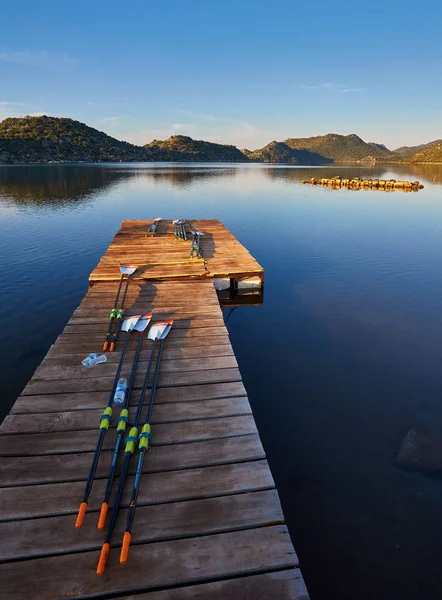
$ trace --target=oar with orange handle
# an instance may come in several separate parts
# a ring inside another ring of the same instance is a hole
[[[132,265],[125,265],[121,264],[119,268],[120,268],[121,276],[113,308],[110,313],[109,316],[110,319],[105,341],[103,345],[103,352],[106,352],[108,350],[113,327],[114,321],[119,313],[118,308],[118,302],[124,278],[125,275],[127,275],[129,280],[130,275],[135,271],[137,267]],[[121,319],[123,314],[121,311]],[[127,289],[128,284],[127,282],[126,287]]]
[[[126,337],[117,369],[112,390],[109,397],[108,403],[100,418],[99,426],[100,432],[89,474],[85,488],[82,502],[81,502],[75,526],[79,528],[82,526],[87,508],[89,495],[91,491],[103,444],[105,435],[112,421],[112,406],[125,355],[131,332],[140,318],[140,314],[129,318],[124,321],[122,328],[126,333]]]
[[[121,305],[116,314],[116,325],[114,333],[112,335],[112,339],[109,347],[109,351],[113,353],[117,338],[121,325],[123,321],[124,311],[124,306],[129,285],[131,276],[138,267],[134,265],[124,265],[127,275],[126,285],[124,291],[122,300]]]
[[[140,451],[147,449],[150,438],[150,421],[155,393],[157,384],[163,343],[171,328],[173,321],[154,324],[149,331],[148,338],[154,341],[151,357],[143,386],[143,388],[133,426],[126,441],[125,452],[125,460],[120,477],[114,505],[112,511],[105,541],[102,548],[97,568],[96,574],[101,576],[104,572],[110,549],[111,536],[114,528],[128,471],[131,458],[138,443],[140,446]],[[151,363],[153,359],[158,342],[160,342],[160,347],[149,401],[148,418],[139,436],[138,433],[138,426],[141,414],[144,397],[147,388]],[[130,540],[130,530],[125,532],[122,553],[124,548],[126,559]],[[141,473],[137,472],[142,468],[139,466],[135,477],[136,493],[137,495]],[[120,556],[120,562],[127,562],[123,561]]]
[[[123,407],[117,420],[117,436],[107,484],[97,527],[100,530],[104,529],[107,514],[109,506],[109,500],[111,495],[117,464],[121,441],[127,426],[128,420],[128,411],[131,394],[135,378],[139,354],[141,347],[143,333],[148,326],[152,316],[151,314],[145,314],[140,317],[133,330],[139,333],[131,374],[124,401]]]

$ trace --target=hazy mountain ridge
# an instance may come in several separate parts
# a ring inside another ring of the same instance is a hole
[[[273,141],[264,147],[248,154],[248,159],[254,162],[277,163],[304,165],[319,165],[334,162],[327,158],[320,154],[307,150],[300,150],[292,148],[284,142]]]
[[[174,135],[163,141],[159,140],[154,140],[145,146],[145,148],[152,149],[157,151],[166,150],[176,156],[175,160],[187,161],[210,162],[247,162],[247,156],[236,147],[232,145],[226,145],[209,142],[201,140],[195,140],[187,136],[179,135]]]
[[[144,146],[137,146],[114,138],[82,123],[71,119],[45,116],[8,118],[0,123],[0,163],[105,162],[145,162],[162,161],[199,162],[263,162],[268,163],[317,165],[338,162],[385,162],[402,163],[442,162],[442,139],[417,146],[404,146],[392,151],[382,144],[365,141],[355,134],[343,135],[333,133],[307,138],[288,138],[282,142],[274,140],[262,148],[253,151],[239,150],[236,146],[209,142],[180,135],[172,136],[166,140],[154,140]]]
[[[42,116],[40,117],[8,118],[0,123],[0,162],[9,162],[13,163],[22,162],[30,163],[49,162],[104,162],[157,160],[154,152],[113,138],[104,133],[73,119]]]
[[[345,136],[338,134],[331,133],[323,136],[319,136],[306,138],[289,138],[283,141],[293,149],[312,151],[336,162],[363,161],[370,161],[390,157],[393,153],[383,145],[372,143],[365,143],[357,134],[352,134]]]

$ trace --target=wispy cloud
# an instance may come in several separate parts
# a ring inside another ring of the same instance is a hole
[[[210,114],[198,112],[190,111],[192,110],[183,109],[179,109],[178,112],[185,115],[189,116],[197,120],[215,122],[219,120],[219,119],[220,118]]]
[[[122,117],[116,116],[112,117],[107,117],[100,120],[100,123],[102,123],[111,127],[116,127],[121,124],[122,120]]]
[[[0,53],[0,62],[8,63],[60,71],[67,71],[78,63],[77,59],[63,53],[55,53],[47,51],[39,51],[35,52],[25,51],[4,51]]]
[[[328,82],[324,83],[310,85],[308,84],[300,84],[296,86],[301,89],[312,90],[321,90],[333,92],[344,93],[350,93],[363,92],[367,90],[364,88],[360,88],[350,87],[346,84],[342,84],[333,82]]]
[[[5,107],[13,107],[13,108],[21,106],[30,106],[26,103],[22,102],[11,102],[1,101],[0,104],[0,106]]]
[[[191,123],[174,123],[173,125],[172,123],[172,128],[176,131],[181,131],[185,130],[194,129],[195,127],[195,125]]]

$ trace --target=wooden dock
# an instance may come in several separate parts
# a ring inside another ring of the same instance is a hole
[[[117,286],[115,280],[93,284],[0,427],[0,556],[1,598],[44,600],[100,598],[123,598],[127,600],[171,600],[223,598],[261,600],[270,598],[307,600],[308,598],[274,484],[258,434],[212,280],[190,276],[187,281],[162,281],[139,278],[130,285],[125,316],[152,311],[154,320],[172,317],[175,323],[165,343],[152,424],[153,444],[146,457],[129,559],[126,565],[119,565],[119,550],[111,551],[108,567],[102,578],[94,574],[104,534],[95,528],[115,439],[114,428],[107,434],[83,529],[75,530],[74,523],[97,438],[99,417],[107,401],[123,343],[119,339],[115,352],[108,355],[108,362],[89,369],[79,363],[91,351],[101,346]],[[137,402],[150,350],[150,342],[143,343],[130,410]],[[135,466],[134,461],[113,542],[120,545]],[[131,339],[123,374],[128,375],[136,341]],[[134,242],[138,222],[129,222]],[[159,250],[164,238],[153,238]],[[153,264],[150,256],[145,256],[143,264]]]
[[[197,279],[221,279],[225,278],[241,281],[245,279],[258,278],[263,282],[264,278],[264,270],[246,249],[224,225],[217,220],[192,220],[186,227],[189,235],[190,226],[204,233],[202,240],[203,258],[189,260],[190,243],[174,239],[172,220],[161,220],[155,236],[145,235],[152,221],[125,220],[112,241],[107,251],[91,274],[89,279],[91,284],[101,281],[111,281],[118,280],[120,276],[118,265],[128,262],[140,265],[134,277],[141,280],[151,280],[166,281]]]

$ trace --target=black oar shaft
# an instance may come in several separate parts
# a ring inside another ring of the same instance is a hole
[[[142,468],[145,454],[150,446],[151,436],[151,428],[150,424],[153,408],[156,389],[158,381],[159,371],[163,348],[163,341],[161,339],[157,360],[148,408],[148,411],[145,424],[139,437],[139,446],[140,452],[128,513],[126,530],[123,536],[123,542],[120,557],[120,563],[125,564],[127,560],[131,538],[131,531],[135,515],[137,505],[137,501],[142,472]]]
[[[121,327],[123,321],[124,311],[124,306],[128,289],[129,287],[130,279],[131,275],[128,274],[121,304],[120,309],[118,309],[116,317],[117,320],[115,330],[112,336],[112,340],[110,345],[109,352],[113,352],[119,331]]]
[[[107,351],[110,338],[114,320],[117,315],[117,310],[118,302],[124,277],[124,272],[121,275],[119,284],[113,308],[110,313],[110,319],[108,329],[103,347],[103,352]]]
[[[110,543],[118,512],[125,481],[131,458],[136,448],[138,441],[138,426],[142,410],[144,399],[147,389],[151,370],[158,341],[158,338],[155,338],[150,357],[141,393],[133,426],[130,431],[129,435],[126,439],[125,454],[125,460],[122,472],[120,476],[119,483],[107,531],[107,536],[102,548],[96,573],[101,576],[104,571],[109,553],[110,547]],[[159,363],[157,363],[154,380],[157,381],[157,371],[159,367]]]
[[[100,433],[91,466],[84,493],[82,502],[81,502],[75,526],[79,528],[82,526],[87,508],[88,499],[91,491],[98,463],[106,432],[108,429],[112,420],[112,406],[113,400],[117,386],[129,340],[130,331],[127,331],[125,340],[115,377],[111,393],[110,392],[108,403],[100,418]]]
[[[126,396],[124,406],[117,421],[117,436],[111,465],[103,501],[97,526],[100,530],[104,529],[109,505],[109,501],[111,494],[116,471],[121,442],[128,422],[128,410],[130,398],[135,378],[136,369],[143,336],[143,331],[141,331],[139,337],[135,353],[130,380],[126,393]]]

